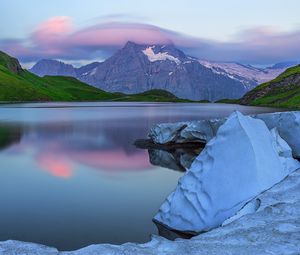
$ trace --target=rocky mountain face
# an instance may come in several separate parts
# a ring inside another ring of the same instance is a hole
[[[74,68],[76,73],[76,76],[79,77],[87,75],[89,72],[98,66],[99,66],[100,63],[98,62],[94,62],[92,63],[91,63],[87,65],[83,66],[79,68]]]
[[[237,98],[245,93],[247,90],[241,82],[226,76],[214,73],[213,71],[200,64],[197,59],[187,56],[181,51],[175,48],[174,45],[141,45],[129,42],[122,49],[84,76],[79,77],[82,81],[108,91],[130,93],[136,93],[153,89],[161,89],[169,91],[179,97],[197,100],[205,99],[213,101],[223,98]]]
[[[39,61],[30,71],[41,76],[46,75],[57,75],[74,76],[82,81],[94,86],[110,92],[138,93],[154,89],[161,89],[169,91],[179,97],[195,100],[207,100],[214,101],[225,98],[240,98],[248,91],[254,88],[259,84],[274,78],[286,69],[283,65],[275,66],[271,68],[261,69],[236,63],[216,62],[201,60],[188,56],[178,49],[173,45],[140,45],[129,41],[125,46],[108,59],[101,63],[95,62],[80,68],[76,68],[58,61],[48,60]]]
[[[57,76],[69,76],[76,77],[76,73],[75,69],[72,65],[66,64],[62,62],[54,60],[43,59],[38,62],[32,67],[29,71],[41,77],[46,76],[44,75]]]

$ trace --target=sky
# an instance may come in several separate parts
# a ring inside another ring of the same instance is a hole
[[[20,59],[23,64],[29,65],[43,58],[59,59],[71,63],[79,65],[96,60],[103,60],[119,49],[128,41],[146,44],[163,44],[172,43],[188,54],[201,58],[218,61],[232,61],[250,64],[262,65],[285,61],[300,61],[300,21],[299,16],[300,4],[299,0],[200,0],[112,0],[107,1],[99,0],[1,0],[1,10],[0,49]]]

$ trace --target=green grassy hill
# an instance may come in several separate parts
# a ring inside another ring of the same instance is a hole
[[[167,91],[158,89],[154,89],[142,93],[127,95],[120,93],[120,98],[115,99],[112,101],[133,101],[140,102],[144,101],[153,102],[192,102],[191,100],[183,99],[181,99],[177,97],[173,94]]]
[[[179,99],[171,93],[161,90],[153,90],[138,94],[131,95],[127,95],[120,93],[110,93],[88,85],[72,77],[54,76],[50,76],[40,77],[33,74],[26,70],[22,69],[17,59],[11,57],[3,52],[0,51],[0,101],[5,102],[12,102],[55,101],[144,101],[167,102],[185,102],[189,100]]]
[[[272,81],[262,84],[246,94],[246,95],[237,102],[241,104],[260,106],[285,107],[288,108],[300,108],[300,65],[293,67],[288,69]]]

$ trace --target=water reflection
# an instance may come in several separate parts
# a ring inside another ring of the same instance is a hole
[[[38,164],[41,168],[45,170],[52,175],[57,177],[64,178],[70,178],[72,175],[72,164],[70,160],[68,160],[66,156],[60,154],[48,152],[41,152],[43,153],[38,153],[36,156],[36,160]]]
[[[146,151],[137,150],[132,144],[134,137],[145,134],[138,128],[130,125],[121,129],[117,128],[118,123],[110,123],[110,125],[105,125],[99,122],[91,122],[87,125],[84,121],[75,123],[55,123],[44,125],[24,125],[12,124],[0,127],[0,148],[7,149],[12,146],[9,153],[17,155],[21,153],[34,153],[33,157],[41,170],[44,170],[54,176],[64,178],[72,177],[74,165],[79,164],[111,173],[111,171],[139,171],[142,169],[150,169],[154,167],[148,162]],[[23,137],[22,144],[18,144]]]
[[[19,127],[2,124],[0,124],[0,150],[4,150],[7,148],[8,148],[14,144],[16,144],[20,143],[22,135],[22,131]]]
[[[159,166],[170,169],[183,172],[190,168],[191,165],[194,160],[199,154],[203,148],[199,148],[192,149],[186,148],[180,148],[167,150],[151,149],[148,150],[149,156],[149,160],[152,165]]]

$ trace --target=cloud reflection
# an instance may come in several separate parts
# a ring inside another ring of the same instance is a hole
[[[36,158],[37,162],[41,168],[45,170],[52,175],[56,177],[65,178],[70,178],[72,175],[72,165],[70,161],[65,157],[64,156],[60,156],[45,152],[47,153],[42,153],[38,154]]]
[[[87,151],[79,153],[67,152],[72,159],[81,163],[82,164],[96,168],[109,170],[116,171],[137,171],[143,169],[147,169],[152,167],[148,159],[147,152],[143,151],[132,154],[128,154],[124,151],[120,149],[115,150],[97,151]]]
[[[79,169],[83,166],[109,173],[113,172],[136,171],[142,171],[154,168],[149,162],[147,151],[137,149],[132,145],[136,137],[144,137],[144,130],[148,130],[148,128],[142,128],[138,126],[126,125],[120,129],[117,123],[110,123],[110,125],[100,122],[87,124],[82,122],[77,123],[48,123],[48,125],[31,124],[23,125],[15,125],[14,129],[18,128],[23,137],[22,142],[15,146],[9,151],[10,155],[18,157],[22,154],[32,158],[37,163],[38,169],[45,171],[53,176],[66,179],[71,178],[74,174],[75,168]]]

